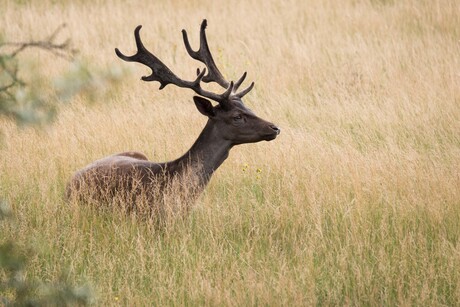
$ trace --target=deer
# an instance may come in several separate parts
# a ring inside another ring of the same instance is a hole
[[[75,172],[68,183],[66,194],[68,198],[83,196],[98,201],[110,202],[115,196],[123,194],[131,201],[142,195],[150,202],[159,197],[175,181],[184,195],[197,196],[202,192],[214,173],[227,158],[231,149],[237,145],[274,140],[280,133],[280,128],[270,122],[260,118],[243,103],[242,98],[254,88],[254,82],[244,89],[239,90],[247,75],[245,71],[237,81],[227,81],[217,67],[208,46],[205,30],[207,26],[207,19],[201,22],[199,50],[194,51],[190,45],[186,31],[182,30],[184,45],[189,56],[205,65],[202,69],[197,68],[195,80],[185,80],[178,77],[152,53],[146,49],[140,37],[141,24],[135,28],[134,34],[137,51],[133,56],[127,56],[115,48],[116,56],[127,62],[134,62],[145,65],[152,70],[150,75],[141,77],[141,80],[148,82],[156,81],[160,83],[160,90],[170,84],[183,88],[190,89],[197,94],[193,100],[198,111],[207,118],[207,123],[189,150],[175,160],[160,163],[149,161],[145,154],[138,152],[125,152],[114,154],[98,160]],[[203,88],[201,84],[214,82],[222,88],[222,93],[211,92]],[[84,191],[92,189],[91,197]]]

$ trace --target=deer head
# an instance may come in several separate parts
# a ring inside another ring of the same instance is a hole
[[[160,83],[160,90],[169,84],[191,89],[198,95],[193,97],[196,106],[200,113],[208,117],[208,126],[213,127],[214,133],[219,135],[224,140],[230,142],[232,146],[240,144],[258,142],[263,140],[268,141],[275,139],[281,131],[277,126],[258,117],[244,105],[242,98],[254,88],[254,81],[246,88],[240,91],[239,89],[246,77],[246,72],[235,82],[228,82],[217,68],[209,49],[205,32],[207,21],[203,20],[200,31],[200,47],[196,52],[191,48],[186,31],[182,29],[184,44],[189,55],[194,59],[203,63],[206,67],[201,70],[197,68],[197,78],[192,81],[183,80],[178,77],[154,55],[147,50],[143,44],[140,37],[141,25],[136,28],[134,34],[137,47],[137,53],[128,57],[115,48],[116,55],[127,62],[137,62],[145,65],[151,69],[152,73],[148,76],[140,78],[145,81],[156,81]],[[223,88],[223,92],[219,94],[205,90],[201,87],[202,82],[206,83],[215,82]],[[210,100],[214,101],[218,105],[213,105]]]

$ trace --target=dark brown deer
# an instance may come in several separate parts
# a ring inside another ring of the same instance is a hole
[[[149,161],[144,154],[136,152],[126,152],[112,155],[96,161],[75,173],[71,179],[67,189],[67,196],[72,197],[84,195],[100,200],[108,201],[118,195],[125,195],[131,200],[142,194],[151,202],[156,197],[160,197],[164,190],[175,179],[183,191],[192,191],[195,196],[206,186],[212,175],[228,156],[231,148],[236,145],[264,141],[271,141],[279,135],[280,129],[273,124],[258,117],[242,103],[242,98],[254,87],[254,82],[244,90],[238,91],[246,76],[246,71],[239,80],[235,82],[225,80],[215,63],[209,49],[205,33],[207,22],[203,20],[200,31],[200,47],[196,52],[191,48],[186,31],[182,29],[183,39],[187,52],[192,58],[205,64],[206,68],[197,71],[197,78],[191,82],[179,78],[164,64],[144,47],[139,34],[141,26],[137,27],[134,32],[137,49],[136,54],[128,57],[115,48],[116,55],[125,61],[142,63],[152,70],[151,76],[142,76],[143,81],[158,81],[160,85],[160,90],[169,84],[191,89],[200,96],[192,97],[199,112],[208,117],[207,124],[193,145],[182,157],[170,162],[158,163]],[[201,87],[202,82],[215,82],[223,88],[223,93],[219,94],[205,90]],[[83,192],[92,188],[91,196]],[[218,104],[214,106],[210,100]]]

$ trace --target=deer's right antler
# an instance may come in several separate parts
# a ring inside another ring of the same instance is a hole
[[[201,96],[214,100],[220,104],[224,104],[231,96],[235,96],[241,98],[253,88],[254,82],[246,89],[238,93],[235,93],[246,77],[246,71],[243,75],[236,83],[228,82],[222,75],[215,64],[208,46],[205,31],[207,25],[207,21],[203,20],[200,31],[200,47],[197,52],[191,48],[186,31],[182,30],[183,37],[185,46],[187,51],[191,57],[205,64],[208,70],[208,75],[205,68],[201,71],[197,69],[197,78],[193,81],[189,81],[181,79],[174,74],[170,69],[155,56],[146,49],[141,40],[139,33],[142,26],[137,26],[134,33],[137,49],[137,53],[131,56],[127,56],[122,53],[116,47],[115,51],[118,57],[129,62],[137,62],[148,66],[152,71],[151,75],[141,77],[145,81],[158,81],[162,90],[166,85],[171,84],[181,87],[191,89]],[[216,82],[227,90],[221,94],[217,94],[203,89],[200,85],[201,81],[206,82]]]

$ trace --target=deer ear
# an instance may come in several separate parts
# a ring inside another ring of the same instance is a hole
[[[194,96],[193,99],[197,108],[200,112],[201,113],[206,116],[211,117],[215,116],[214,109],[214,108],[211,102],[208,100],[204,98],[198,96]]]

